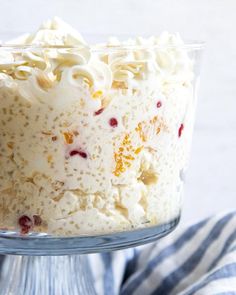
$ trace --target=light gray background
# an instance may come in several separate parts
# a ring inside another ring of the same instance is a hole
[[[34,30],[42,21],[55,15],[59,16],[91,38],[98,33],[104,35],[110,34],[115,35],[146,35],[157,34],[164,30],[172,32],[180,32],[184,38],[203,40],[207,42],[202,69],[202,75],[191,161],[186,185],[184,209],[182,223],[190,223],[208,215],[226,209],[234,209],[236,205],[236,0],[119,0],[86,0],[82,1],[74,0],[0,0],[0,38],[4,39],[9,38],[21,33]]]

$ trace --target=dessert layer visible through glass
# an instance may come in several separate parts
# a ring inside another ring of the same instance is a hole
[[[64,236],[94,235],[125,231],[165,224],[179,217],[181,208],[181,200],[185,170],[187,165],[192,132],[196,98],[195,89],[197,78],[197,59],[201,45],[184,44],[178,35],[163,33],[160,37],[142,38],[120,42],[114,38],[105,44],[91,46],[87,46],[80,35],[57,19],[43,25],[38,32],[17,40],[21,45],[7,45],[0,48],[0,228],[4,230],[17,230],[24,235],[32,231]]]

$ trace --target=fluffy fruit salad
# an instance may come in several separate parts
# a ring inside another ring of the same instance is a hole
[[[23,235],[33,231],[65,236],[72,235],[91,235],[123,231],[159,225],[171,221],[180,215],[183,176],[186,166],[191,138],[195,103],[194,86],[194,63],[179,35],[165,32],[157,37],[131,39],[123,42],[113,37],[103,44],[88,45],[79,33],[57,17],[42,24],[35,33],[25,35],[0,48],[0,228],[6,230],[19,230]]]

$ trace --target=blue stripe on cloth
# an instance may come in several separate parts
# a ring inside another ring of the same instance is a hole
[[[224,246],[221,252],[220,253],[215,259],[210,266],[208,270],[209,271],[213,269],[221,259],[228,251],[229,247],[231,246],[234,241],[236,241],[236,228],[231,234],[224,244]]]
[[[183,279],[193,271],[197,266],[200,262],[207,250],[214,241],[219,237],[222,232],[224,228],[235,215],[235,213],[229,213],[219,220],[214,226],[198,248],[195,252],[191,254],[190,258],[174,271],[167,276],[162,282],[151,294],[154,295],[161,295],[165,294],[166,295],[170,293],[180,282]]]
[[[185,293],[183,294],[186,295],[192,295],[201,289],[202,289],[206,286],[213,281],[222,279],[236,277],[236,263],[233,263],[225,265],[219,269],[215,271],[204,279],[205,280],[196,285],[191,289]],[[228,292],[225,294],[229,294]],[[231,292],[231,290],[228,291]],[[230,289],[230,286],[229,287]]]
[[[236,251],[236,245],[234,246],[232,247],[234,248],[229,249],[228,253]]]
[[[104,264],[104,295],[113,295],[115,294],[114,289],[114,278],[112,264],[112,254],[110,253],[101,253],[102,260]]]
[[[157,266],[159,264],[163,261],[170,256],[175,254],[184,244],[190,241],[190,239],[194,238],[194,237],[200,229],[204,227],[209,220],[209,218],[191,226],[172,244],[161,251],[158,256],[157,256],[150,261],[145,268],[145,270],[137,275],[134,279],[129,282],[128,283],[121,292],[121,295],[129,295],[142,284],[143,281],[148,278],[148,277],[153,271]]]
[[[134,248],[133,249],[133,256],[131,260],[130,258],[127,262],[125,273],[123,279],[122,286],[130,276],[136,271],[138,262],[139,254],[139,253],[138,249]]]

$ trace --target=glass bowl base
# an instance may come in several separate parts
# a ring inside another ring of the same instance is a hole
[[[31,233],[25,236],[20,235],[18,232],[10,231],[0,231],[0,254],[22,255],[37,256],[57,256],[64,255],[85,254],[103,252],[118,250],[130,247],[135,247],[144,244],[152,242],[166,235],[175,229],[179,221],[180,217],[179,215],[177,218],[167,223],[155,226],[129,231],[102,235],[92,236],[66,237],[61,237],[51,236],[47,234],[39,233]]]

